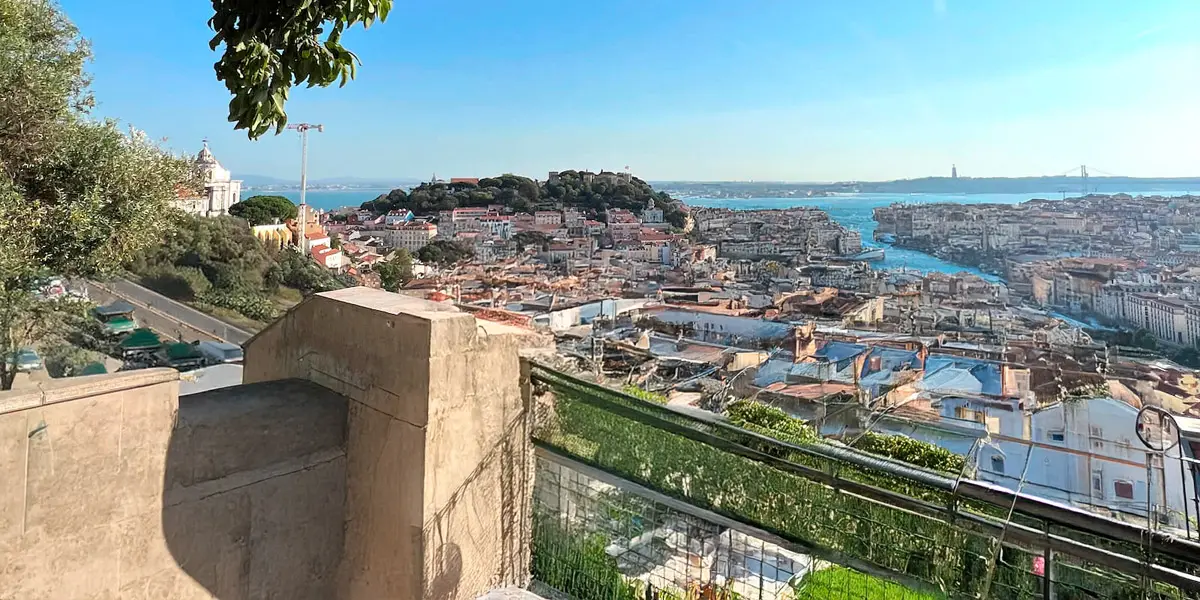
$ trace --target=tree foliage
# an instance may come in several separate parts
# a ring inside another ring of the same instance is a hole
[[[522,231],[513,236],[514,243],[522,250],[532,248],[536,250],[544,250],[552,240],[550,237],[543,233],[535,231]]]
[[[230,215],[244,219],[253,226],[276,223],[281,223],[298,216],[298,207],[288,198],[276,195],[256,195],[235,204],[229,208]]]
[[[460,261],[470,259],[474,254],[472,249],[456,241],[437,240],[421,248],[416,257],[424,263],[430,263],[442,266],[447,266]]]
[[[195,301],[236,311],[253,320],[266,321],[277,316],[278,309],[268,295],[284,285],[295,288],[305,295],[346,287],[347,283],[303,255],[290,249],[279,250],[264,244],[239,220],[233,217],[205,218],[179,214],[173,228],[168,231],[159,244],[136,256],[128,265],[129,269],[140,276],[141,283],[166,295],[183,301]]]
[[[49,331],[44,325],[53,321],[46,312],[57,304],[38,301],[29,291],[36,280],[47,273],[83,278],[114,269],[136,252],[157,240],[179,190],[195,186],[189,160],[166,153],[137,131],[122,132],[115,121],[90,120],[88,112],[94,104],[84,66],[90,56],[89,47],[66,16],[50,0],[0,0],[0,355],[9,355],[18,347],[30,344]],[[12,374],[5,361],[0,361],[0,385],[11,386]]]
[[[175,225],[161,238],[161,243],[134,258],[130,266],[133,271],[143,275],[161,271],[163,267],[190,268],[200,271],[212,285],[228,288],[260,288],[266,272],[275,261],[272,251],[253,235],[244,223],[233,217],[206,218],[181,214],[175,221]]]
[[[383,194],[371,201],[367,201],[360,206],[361,209],[370,211],[376,214],[384,214],[393,210],[406,207],[408,199],[408,193],[403,189],[396,188],[385,194]]]
[[[413,266],[412,257],[406,249],[399,249],[391,259],[378,265],[376,270],[380,277],[381,288],[391,292],[397,292],[399,288],[412,279],[413,275],[412,266]]]
[[[565,171],[560,173],[556,181],[539,183],[529,178],[508,174],[497,177],[480,179],[478,185],[471,183],[424,183],[408,192],[398,189],[362,204],[361,208],[378,214],[397,209],[407,209],[418,215],[429,215],[440,211],[466,207],[481,207],[495,204],[504,206],[514,212],[530,212],[542,206],[552,208],[558,205],[580,209],[599,215],[609,208],[640,211],[650,204],[663,210],[667,221],[677,227],[684,227],[687,218],[680,203],[664,192],[655,191],[649,184],[635,177],[625,181],[623,176],[613,173],[605,173],[590,176],[578,171]]]
[[[216,32],[209,45],[213,51],[224,44],[223,54],[215,66],[217,78],[225,83],[233,97],[229,105],[229,119],[237,129],[245,129],[251,139],[256,138],[273,128],[280,133],[288,123],[285,107],[291,86],[304,84],[325,87],[339,81],[342,86],[355,75],[359,59],[341,44],[341,38],[346,29],[360,23],[366,28],[376,21],[384,21],[392,7],[392,0],[305,0],[285,2],[277,1],[213,0],[214,13],[208,24]]]

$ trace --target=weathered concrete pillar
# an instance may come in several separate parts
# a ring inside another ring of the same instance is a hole
[[[518,349],[550,344],[548,339],[525,330],[484,321],[447,306],[367,288],[354,288],[312,296],[247,344],[245,383],[294,377],[310,380],[350,398],[347,439],[346,537],[340,571],[340,597],[349,600],[412,598],[472,599],[498,586],[526,583],[528,577],[532,459],[526,405],[521,393]]]

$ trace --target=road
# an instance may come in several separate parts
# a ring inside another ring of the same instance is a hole
[[[136,318],[140,323],[168,336],[189,341],[198,340],[215,340],[241,345],[248,341],[253,334],[143,287],[123,279],[115,279],[105,283],[89,282],[89,296],[95,303],[106,304],[116,300],[123,300],[134,305]]]

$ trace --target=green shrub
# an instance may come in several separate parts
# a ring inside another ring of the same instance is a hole
[[[56,378],[78,375],[87,365],[96,362],[103,362],[106,356],[98,352],[86,349],[67,343],[57,343],[42,348],[42,356],[45,369],[50,376]]]
[[[622,390],[625,393],[643,400],[660,404],[667,404],[668,400],[667,396],[646,390],[636,385],[630,384],[623,387]]]
[[[184,301],[194,300],[207,291],[211,286],[210,282],[199,269],[192,267],[174,267],[170,265],[161,265],[148,270],[140,278],[141,283],[147,287],[173,299]]]
[[[867,432],[853,443],[855,448],[868,453],[893,459],[924,468],[956,475],[961,472],[965,464],[964,458],[946,449],[930,443],[899,435],[885,435]],[[727,408],[727,415],[732,423],[740,427],[785,441],[800,444],[816,442],[821,440],[814,429],[799,419],[789,415],[781,409],[754,401],[736,401]]]
[[[269,321],[277,317],[277,306],[264,294],[243,289],[220,289],[214,288],[209,290],[198,299],[210,305],[225,308],[236,311],[246,317],[260,321]]]
[[[791,416],[778,408],[755,401],[740,400],[732,403],[726,408],[726,414],[731,423],[739,427],[791,443],[802,444],[820,441],[816,431],[801,420]]]
[[[900,435],[887,435],[865,432],[854,444],[855,448],[873,454],[890,458],[932,470],[956,475],[962,472],[966,462],[963,457],[937,445]]]

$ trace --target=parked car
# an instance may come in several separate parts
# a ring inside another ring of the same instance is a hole
[[[216,364],[237,363],[242,363],[244,356],[243,349],[237,345],[223,342],[207,341],[197,341],[193,343],[198,349],[205,359],[205,364],[212,365]]]
[[[34,371],[43,369],[43,363],[42,359],[35,349],[26,347],[19,350],[14,354],[10,363],[16,366],[17,371]]]

